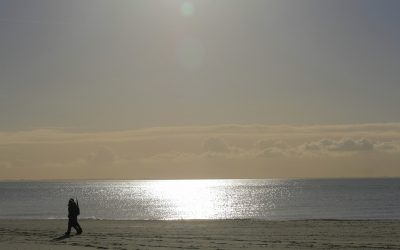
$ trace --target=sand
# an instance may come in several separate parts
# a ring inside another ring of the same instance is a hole
[[[167,221],[131,221],[81,220],[80,223],[84,230],[83,235],[75,235],[75,231],[69,238],[61,237],[66,228],[67,220],[0,220],[0,249],[4,250],[9,249],[78,249],[194,249],[286,249],[333,249],[400,249],[400,221],[346,221],[324,220],[289,221],[219,220]]]

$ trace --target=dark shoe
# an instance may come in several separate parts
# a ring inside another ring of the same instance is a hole
[[[83,231],[81,230],[76,233],[78,235],[82,234]]]
[[[71,234],[69,232],[65,232],[64,234],[65,236],[69,236]]]

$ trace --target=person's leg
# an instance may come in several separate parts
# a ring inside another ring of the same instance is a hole
[[[82,230],[79,224],[78,223],[77,218],[73,218],[72,223],[72,227],[74,227],[75,231],[76,229],[77,234],[81,234],[82,232]]]
[[[64,234],[69,235],[71,231],[71,227],[74,226],[71,224],[73,224],[70,218],[68,221],[68,228],[66,233]]]
[[[76,224],[75,224],[72,226],[78,233],[78,229]]]
[[[76,228],[75,229],[77,230],[77,234],[81,234],[83,231],[79,223],[76,221]]]

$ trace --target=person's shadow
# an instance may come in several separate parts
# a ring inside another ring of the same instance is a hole
[[[63,235],[52,239],[51,241],[59,241],[69,238],[73,237],[73,235],[71,235],[63,234]]]

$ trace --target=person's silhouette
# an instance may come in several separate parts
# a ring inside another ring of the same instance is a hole
[[[73,227],[77,232],[77,234],[81,234],[82,233],[82,229],[78,222],[77,218],[80,213],[80,211],[79,206],[75,203],[74,199],[71,198],[69,201],[68,206],[68,219],[69,217],[68,224],[68,229],[65,235],[69,235],[71,231],[71,227]]]

